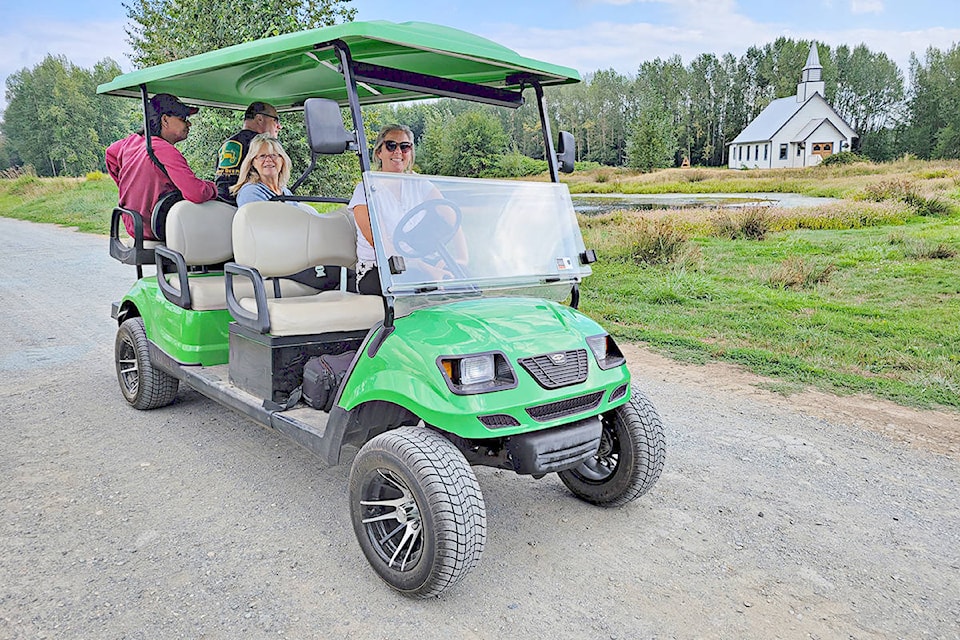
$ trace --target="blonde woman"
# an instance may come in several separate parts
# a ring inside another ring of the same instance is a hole
[[[270,200],[273,196],[292,195],[291,191],[286,186],[290,176],[290,159],[276,138],[267,134],[258,134],[252,138],[247,155],[241,165],[237,183],[230,190],[231,194],[235,195],[238,207],[250,202]]]
[[[250,142],[248,153],[241,165],[237,184],[230,188],[230,192],[236,196],[236,202],[238,207],[251,202],[267,201],[276,196],[284,195],[293,196],[292,192],[286,186],[290,176],[290,159],[276,138],[268,134],[257,134]],[[318,266],[287,277],[320,290],[338,289],[341,275],[338,267],[329,271],[324,267]],[[316,215],[316,210],[305,203],[291,201],[284,204],[301,208]],[[354,287],[354,272],[346,269],[349,286]]]

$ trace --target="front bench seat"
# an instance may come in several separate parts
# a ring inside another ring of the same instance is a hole
[[[381,296],[368,296],[346,291],[325,291],[309,296],[267,298],[263,278],[287,276],[318,264],[356,268],[356,228],[352,214],[345,207],[328,214],[313,214],[281,202],[254,202],[245,205],[238,210],[233,222],[234,261],[225,265],[227,284],[227,307],[237,323],[260,333],[276,336],[305,335],[368,329],[384,319],[384,305]],[[253,284],[254,295],[243,297],[237,287],[238,281],[247,280]]]

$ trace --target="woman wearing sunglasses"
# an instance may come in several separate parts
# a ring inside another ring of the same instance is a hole
[[[380,281],[373,244],[371,225],[364,187],[361,182],[356,187],[348,207],[353,213],[357,224],[357,280],[359,294],[381,295]],[[414,137],[410,128],[404,125],[392,124],[383,127],[376,138],[373,153],[374,170],[393,173],[411,173],[415,158]],[[392,194],[388,200],[393,204],[384,210],[378,209],[381,219],[381,228],[390,228],[396,225],[407,211],[426,201],[443,197],[437,188],[428,182],[405,182],[397,183],[402,191]],[[431,273],[438,279],[443,277],[443,268],[435,265],[417,264],[422,269]],[[457,253],[465,256],[465,247]]]

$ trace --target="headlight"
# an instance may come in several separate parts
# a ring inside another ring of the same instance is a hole
[[[484,393],[517,387],[517,379],[505,355],[499,352],[460,356],[443,356],[436,361],[444,375],[445,383],[455,394],[462,395]]]
[[[597,361],[599,367],[603,370],[612,369],[625,363],[625,359],[612,337],[607,334],[587,337],[586,340]]]
[[[466,357],[460,361],[460,380],[462,385],[466,386],[490,382],[494,381],[495,375],[494,358],[493,354],[485,354],[485,355]]]

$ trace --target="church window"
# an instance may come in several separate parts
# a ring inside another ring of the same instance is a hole
[[[781,160],[786,160],[788,156],[788,145],[784,143],[780,145],[779,158]]]

